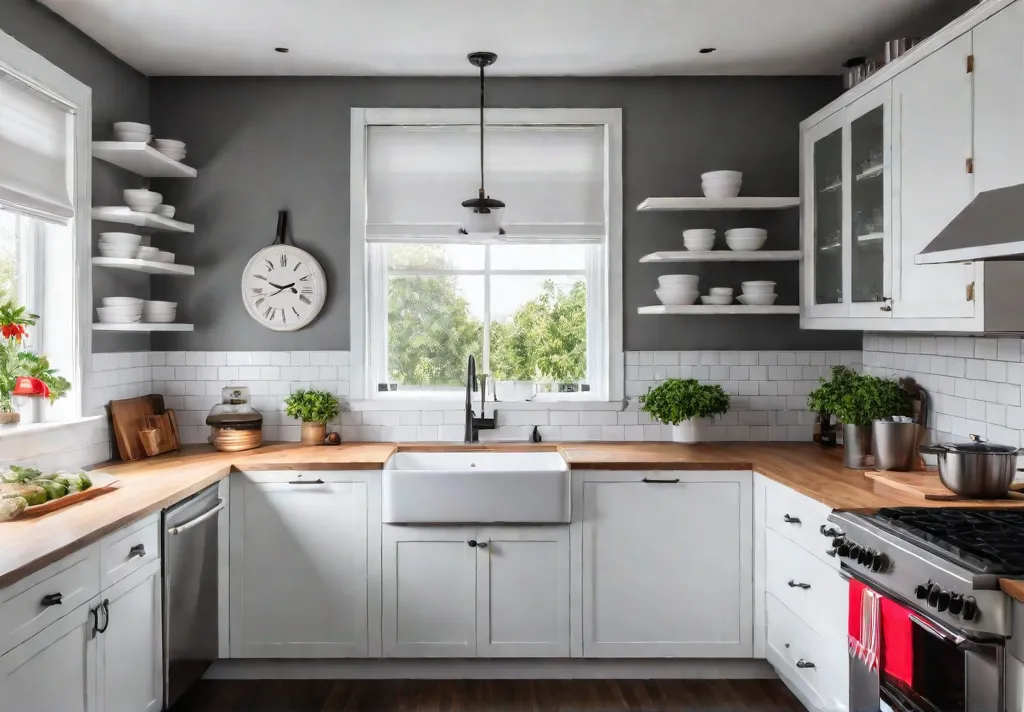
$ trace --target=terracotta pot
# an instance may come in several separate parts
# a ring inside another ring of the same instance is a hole
[[[301,443],[308,444],[322,445],[326,437],[326,423],[303,422],[301,425]]]
[[[16,424],[20,422],[20,412],[0,412],[0,425]]]

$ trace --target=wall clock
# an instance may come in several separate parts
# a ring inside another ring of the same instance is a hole
[[[327,285],[324,271],[315,258],[306,251],[285,243],[287,228],[287,212],[282,210],[279,214],[277,239],[274,244],[257,252],[249,261],[243,272],[241,284],[243,301],[250,316],[265,327],[277,331],[293,331],[303,328],[313,321],[325,303]]]

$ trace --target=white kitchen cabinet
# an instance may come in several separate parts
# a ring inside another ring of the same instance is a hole
[[[255,658],[319,658],[368,656],[368,590],[374,577],[368,563],[368,518],[369,504],[367,475],[361,472],[288,472],[244,472],[233,478],[230,502],[230,632],[232,657]]]
[[[97,703],[96,676],[97,641],[93,634],[95,619],[95,605],[98,601],[91,604],[83,604],[37,634],[0,657],[0,698],[2,709],[19,712],[99,712],[100,708]]]
[[[748,657],[752,655],[752,475],[751,471],[679,472],[612,472],[590,471],[583,473],[582,570],[583,656],[588,657]]]
[[[533,527],[489,527],[478,531],[479,540],[488,546],[477,550],[477,657],[570,657],[570,628],[569,619],[570,593],[569,528],[565,526],[537,526]]]
[[[893,81],[893,134],[895,142],[893,180],[893,318],[969,319],[975,315],[975,302],[970,288],[975,281],[975,264],[917,265],[914,258],[974,197],[973,177],[967,161],[972,158],[972,75],[966,71],[972,48],[972,34],[968,33],[954,40],[895,77]]]
[[[98,707],[105,712],[160,712],[163,700],[161,577],[161,564],[158,559],[104,591],[100,624],[104,631],[98,635]]]
[[[839,111],[805,132],[802,138],[802,211],[804,247],[803,313],[810,318],[833,318],[849,316],[849,302],[844,297],[849,293],[849,236],[846,232],[848,202],[844,196],[849,181],[847,129],[845,125],[845,111]]]

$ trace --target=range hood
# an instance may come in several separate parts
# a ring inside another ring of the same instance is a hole
[[[1024,185],[1016,185],[979,193],[915,258],[915,264],[938,264],[977,261],[1024,261]]]

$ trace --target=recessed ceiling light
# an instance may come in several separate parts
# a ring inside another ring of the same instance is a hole
[[[717,48],[711,47],[707,47],[705,48],[701,48],[698,53],[705,54],[709,54],[715,52]]]
[[[289,52],[289,48],[285,47],[276,47],[274,52],[283,53],[287,53]]]

